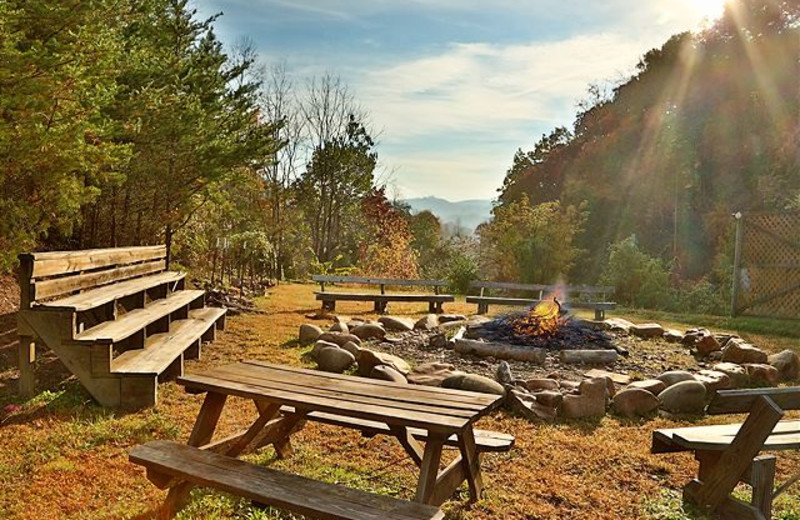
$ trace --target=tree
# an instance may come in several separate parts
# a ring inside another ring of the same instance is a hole
[[[412,241],[414,237],[404,216],[386,197],[384,187],[373,190],[364,200],[362,205],[367,231],[360,246],[360,256],[359,263],[364,274],[372,276],[390,278],[418,278],[417,254],[412,247]]]
[[[130,154],[130,147],[111,138],[118,123],[105,115],[102,110],[119,91],[113,72],[121,61],[121,27],[131,19],[123,3],[103,0],[51,2],[10,0],[0,3],[0,155],[3,164],[0,171],[0,270],[5,270],[15,263],[17,252],[32,248],[49,233],[70,234],[82,205],[92,202],[99,194],[96,184],[120,178],[119,170]]]

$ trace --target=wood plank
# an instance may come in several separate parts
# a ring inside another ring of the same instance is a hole
[[[439,287],[449,285],[446,280],[405,279],[380,278],[368,277],[353,277],[341,276],[313,275],[312,280],[316,282],[325,283],[347,283],[373,285],[419,286],[428,286]]]
[[[773,400],[782,410],[800,410],[800,387],[787,387],[785,388],[767,388],[732,390],[719,390],[708,405],[707,414],[747,413],[759,397],[766,396]]]
[[[83,271],[115,265],[121,265],[144,261],[150,261],[166,257],[166,246],[162,245],[121,248],[110,248],[73,251],[38,252],[21,255],[33,262],[31,277],[38,278],[66,273]]]
[[[484,406],[499,405],[502,400],[501,396],[446,388],[417,385],[403,385],[404,389],[432,396],[442,400],[473,403]],[[254,360],[246,360],[243,364],[251,365],[289,372],[314,375],[323,378],[351,381],[360,379],[353,376],[325,372],[297,367],[292,367]],[[397,388],[398,383],[369,379],[366,382],[373,387]]]
[[[615,287],[611,286],[568,285],[525,284],[506,282],[497,282],[475,281],[470,283],[470,287],[480,289],[497,289],[508,290],[531,291],[533,292],[544,291],[554,292],[558,290],[562,290],[568,293],[584,293],[588,294],[607,293],[615,293]]]
[[[477,296],[466,296],[466,303],[478,304],[502,305],[507,306],[533,306],[548,300],[497,297]],[[575,309],[610,310],[616,310],[617,304],[613,302],[561,302],[562,308],[566,310]]]
[[[35,300],[39,300],[67,294],[79,290],[93,288],[114,282],[120,282],[131,278],[160,272],[166,270],[166,261],[162,259],[143,263],[70,276],[33,282],[33,294]]]
[[[185,273],[181,272],[168,271],[153,275],[132,279],[87,291],[83,293],[45,302],[37,302],[36,307],[43,307],[55,309],[66,309],[80,312],[96,308],[112,301],[132,295],[158,285],[170,283],[177,283],[185,277]]]
[[[126,351],[111,361],[111,372],[118,374],[160,374],[183,352],[202,336],[225,313],[225,309],[209,307],[190,311],[188,319],[173,322],[168,333],[155,334],[147,338],[144,349],[135,349]]]
[[[214,377],[221,380],[238,382],[258,386],[267,391],[277,391],[291,393],[308,403],[312,403],[317,399],[324,399],[335,400],[355,406],[362,405],[370,405],[384,408],[387,415],[403,411],[411,413],[424,413],[432,415],[467,420],[473,418],[479,411],[449,408],[445,406],[440,407],[382,397],[376,393],[375,395],[340,392],[327,386],[302,385],[293,383],[289,381],[278,381],[266,374],[262,375],[236,367],[228,367],[214,369]]]
[[[391,425],[402,425],[413,426],[452,434],[460,431],[471,422],[466,418],[458,418],[436,414],[417,412],[368,404],[362,404],[316,396],[309,396],[286,390],[266,387],[261,384],[244,383],[207,376],[194,375],[178,379],[191,390],[200,391],[222,392],[249,399],[263,399],[291,406],[302,412],[320,411],[384,422]]]
[[[291,475],[169,441],[156,441],[135,447],[130,453],[130,461],[168,475],[188,480],[197,485],[209,487],[249,499],[256,502],[315,518],[341,520],[440,520],[444,516],[437,508],[324,483],[298,476]]]
[[[126,338],[143,329],[149,325],[203,297],[205,293],[203,290],[182,290],[171,294],[166,298],[155,301],[144,308],[133,310],[114,320],[104,322],[77,335],[75,339],[79,341],[87,341],[92,342],[97,341],[116,342]]]
[[[403,302],[436,302],[447,303],[455,301],[455,297],[451,295],[421,294],[390,294],[368,293],[318,292],[314,292],[318,301],[346,301]]]
[[[308,420],[336,426],[356,429],[371,435],[392,435],[391,428],[384,423],[320,412],[313,412],[305,416]],[[474,433],[479,452],[507,452],[512,448],[515,442],[514,436],[505,433],[475,429]],[[427,441],[428,431],[423,429],[415,428],[407,428],[414,438],[423,442]],[[457,435],[452,435],[444,441],[447,446],[458,447]],[[288,407],[281,408],[287,413],[293,413],[295,409]]]
[[[733,441],[723,454],[695,495],[698,505],[707,510],[713,511],[719,507],[730,494],[754,459],[763,448],[764,443],[784,413],[770,398],[761,396],[753,407],[747,419]]]
[[[483,410],[486,405],[479,403],[443,401],[437,397],[404,388],[409,385],[388,386],[376,388],[369,384],[370,379],[362,382],[361,378],[350,380],[343,380],[319,377],[314,374],[295,373],[259,367],[256,372],[249,366],[244,366],[234,374],[242,374],[247,377],[254,377],[263,380],[301,387],[298,391],[307,393],[322,389],[335,392],[354,397],[368,397],[414,406],[430,407],[445,413],[462,416],[470,416]],[[222,373],[232,374],[230,370],[237,367],[221,367],[210,372],[216,376],[218,369]]]

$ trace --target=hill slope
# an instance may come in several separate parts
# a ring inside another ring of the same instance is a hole
[[[492,200],[477,199],[453,202],[436,197],[425,197],[421,198],[408,199],[404,201],[411,206],[413,212],[416,213],[427,210],[438,216],[443,224],[451,224],[466,228],[471,232],[475,230],[477,226],[490,218],[492,206]]]

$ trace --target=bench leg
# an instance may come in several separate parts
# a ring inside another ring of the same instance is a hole
[[[327,311],[331,312],[335,311],[336,301],[334,300],[323,300],[322,305],[322,307],[323,311]]]
[[[763,514],[765,519],[770,519],[775,480],[776,462],[776,456],[760,456],[755,458],[751,468],[750,479],[750,483],[752,487],[752,499],[751,504]]]
[[[478,306],[478,314],[480,315],[484,315],[488,313],[489,308],[488,304],[484,303],[479,303]]]
[[[596,309],[595,312],[595,320],[597,321],[601,321],[605,319],[605,311],[601,309]]]
[[[474,502],[479,500],[483,491],[483,485],[478,452],[472,427],[470,427],[458,438],[462,461],[470,491],[470,501]]]
[[[430,504],[434,497],[444,441],[445,441],[445,436],[431,433],[426,443],[416,492],[415,501],[426,504]]]
[[[28,398],[33,397],[35,389],[35,377],[34,373],[35,353],[35,342],[33,337],[27,336],[20,336],[18,350],[18,365],[20,374],[18,381],[18,387],[19,395],[24,398]]]
[[[429,302],[429,313],[438,313],[437,308],[437,306],[435,302]]]
[[[212,393],[207,393],[187,444],[196,447],[203,446],[211,441],[222,411],[226,402],[227,395]],[[170,489],[159,513],[158,520],[167,520],[173,518],[179,510],[183,508],[188,500],[190,491],[194,486],[187,482],[181,482]]]

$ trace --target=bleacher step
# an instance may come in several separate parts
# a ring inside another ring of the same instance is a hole
[[[188,319],[174,321],[170,326],[170,331],[166,333],[155,334],[146,339],[145,348],[128,350],[111,361],[111,374],[151,374],[156,375],[162,372],[187,349],[200,339],[225,314],[226,310],[222,308],[207,307],[190,311]]]
[[[178,310],[189,305],[204,296],[204,290],[183,290],[171,294],[166,298],[155,301],[143,308],[130,311],[115,320],[104,322],[77,335],[75,339],[81,342],[88,342],[103,341],[112,343],[120,341],[142,330],[149,325]]]

